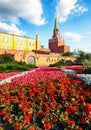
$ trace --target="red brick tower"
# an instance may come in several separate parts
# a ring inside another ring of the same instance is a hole
[[[58,24],[57,17],[55,18],[55,22],[54,29],[52,39],[49,39],[49,48],[51,51],[52,52],[60,53],[69,52],[70,51],[70,47],[65,45],[64,39],[60,37],[60,33],[58,28]]]

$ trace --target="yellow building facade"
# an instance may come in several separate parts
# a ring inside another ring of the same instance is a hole
[[[9,50],[15,50],[13,51],[18,50],[26,51],[39,50],[40,48],[40,44],[39,37],[40,36],[36,35],[36,39],[28,38],[29,37],[24,37],[12,34],[2,33],[0,33],[0,49]]]
[[[13,55],[14,59],[19,62],[20,61],[26,62],[28,64],[34,64],[39,67],[42,66],[50,66],[48,65],[53,64],[61,60],[62,59],[67,60],[71,60],[73,61],[77,58],[73,56],[64,57],[60,55],[62,54],[58,53],[54,53],[50,52],[50,49],[49,51],[47,47],[47,51],[45,48],[41,48],[40,43],[39,37],[37,34],[35,39],[34,39],[26,37],[19,36],[17,35],[4,33],[0,33],[0,55],[4,54],[5,53]]]

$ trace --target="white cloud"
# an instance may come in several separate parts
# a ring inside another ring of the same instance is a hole
[[[56,11],[58,18],[59,22],[64,22],[68,19],[69,15],[74,14],[76,15],[80,15],[85,12],[89,10],[83,6],[79,4],[78,5],[78,0],[70,0],[72,1],[68,0],[60,0],[56,7]]]
[[[89,31],[85,33],[84,36],[85,39],[91,38],[91,31]]]
[[[90,35],[91,37],[91,31],[90,31],[86,33],[86,35]]]
[[[0,22],[0,31],[5,32],[7,32],[11,34],[12,33],[19,35],[23,35],[23,36],[27,33],[23,31],[18,29],[18,28],[15,24],[11,23],[10,25],[6,24],[7,23]]]
[[[71,46],[71,51],[75,50],[73,49],[81,50],[86,52],[90,52],[91,54],[91,42],[90,44],[89,40],[85,39],[87,40],[83,39],[85,38],[85,36],[77,33],[69,32],[65,32],[64,34],[63,32],[63,37],[65,40],[67,44],[71,45],[70,48]],[[89,32],[85,34],[86,36],[86,34],[91,35],[91,34],[90,30]]]
[[[82,50],[82,51],[91,53],[91,45],[89,44],[90,45],[82,46],[78,49],[81,50]]]
[[[72,13],[72,14],[79,15],[80,15],[85,12],[89,10],[83,6],[79,4],[76,4],[75,8]]]
[[[17,23],[19,22],[19,18],[22,18],[27,21],[36,25],[41,25],[45,24],[45,20],[46,19],[42,18],[43,12],[42,5],[40,1],[41,0],[26,0],[28,1],[24,0],[20,0],[22,1],[16,0],[0,0],[0,19],[4,21],[7,20],[11,21],[12,22]]]
[[[63,33],[64,40],[65,39],[71,41],[77,41],[77,42],[81,40],[82,39],[82,35],[75,33],[69,32],[65,32],[67,33]]]

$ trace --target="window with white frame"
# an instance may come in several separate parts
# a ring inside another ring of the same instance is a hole
[[[3,43],[4,41],[4,37],[3,36],[1,40],[2,40]]]
[[[25,42],[23,40],[19,39],[17,39],[16,42],[18,44],[23,44]]]
[[[6,37],[2,37],[1,41],[4,42],[10,42],[10,38]]]
[[[1,46],[2,49],[10,49],[9,46]]]
[[[31,46],[34,46],[34,42],[29,42],[30,47]]]
[[[6,42],[10,42],[10,38],[8,38],[7,37]]]

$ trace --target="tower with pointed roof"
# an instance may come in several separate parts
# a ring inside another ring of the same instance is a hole
[[[65,45],[65,42],[63,38],[59,36],[61,35],[60,34],[58,26],[58,21],[56,16],[55,21],[53,33],[52,39],[49,39],[49,48],[51,51],[52,52],[60,53],[69,52],[70,51],[70,47]]]

